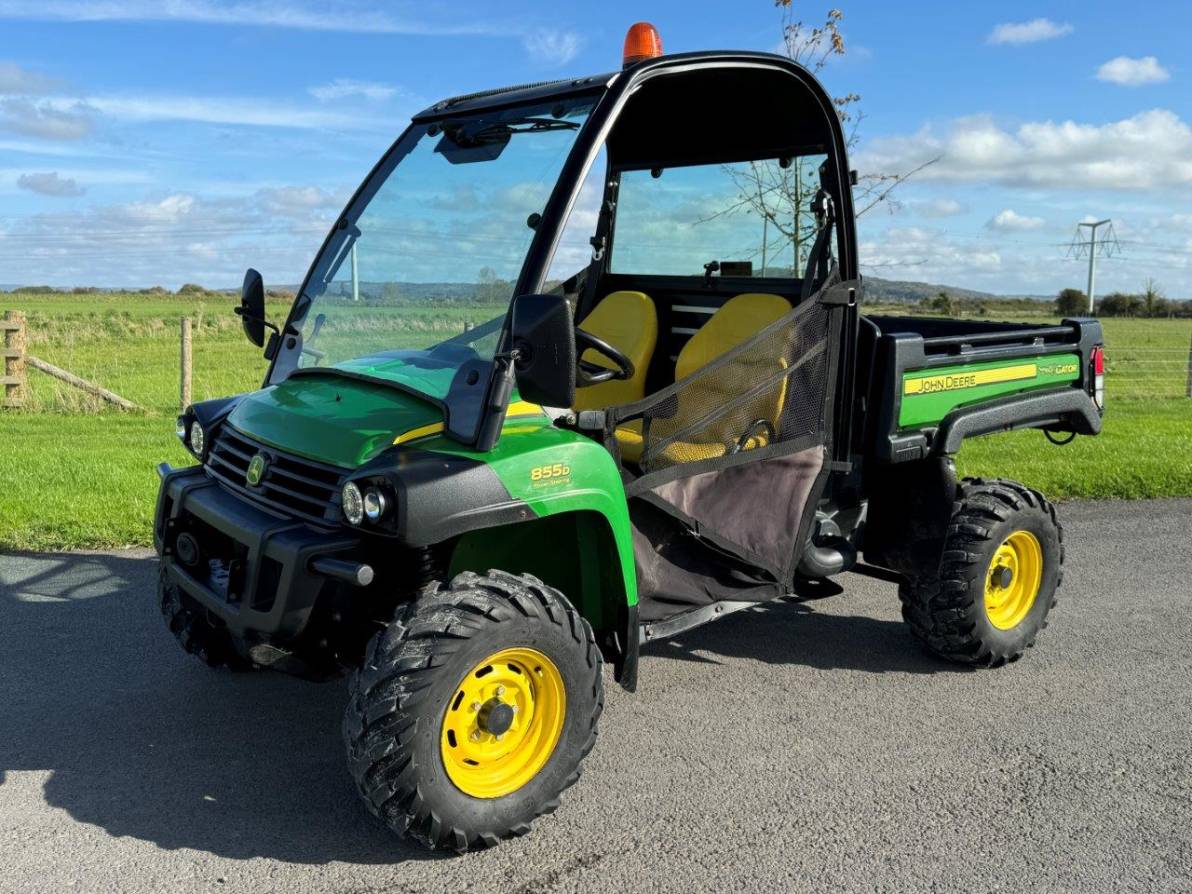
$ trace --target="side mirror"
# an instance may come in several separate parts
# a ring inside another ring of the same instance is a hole
[[[243,330],[247,338],[257,347],[262,347],[264,343],[265,323],[265,298],[263,282],[260,272],[250,267],[246,272],[242,286],[241,303],[235,312],[241,317]]]
[[[551,407],[570,407],[574,402],[576,382],[576,348],[574,322],[570,305],[562,295],[529,294],[517,296],[513,301],[511,329],[513,349],[516,353],[515,370],[517,386],[522,399]]]

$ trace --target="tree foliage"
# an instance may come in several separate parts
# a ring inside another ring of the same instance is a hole
[[[934,296],[923,299],[920,305],[923,309],[931,313],[950,317],[957,316],[960,311],[958,303],[954,298],[945,291],[940,291]]]
[[[1137,294],[1118,292],[1111,293],[1097,302],[1097,315],[1109,317],[1148,317],[1153,318],[1176,317],[1186,317],[1192,314],[1192,302],[1184,301],[1174,301],[1167,298],[1162,290],[1154,279],[1148,278],[1141,293]]]
[[[1075,316],[1087,313],[1088,307],[1088,296],[1079,289],[1071,288],[1065,288],[1058,293],[1056,300],[1056,312],[1061,316]]]

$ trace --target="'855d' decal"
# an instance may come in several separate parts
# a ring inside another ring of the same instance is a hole
[[[571,469],[569,464],[556,463],[534,467],[530,471],[530,477],[533,487],[542,487],[569,483],[571,479]]]
[[[1012,366],[966,371],[960,371],[916,378],[907,378],[904,382],[904,395],[917,395],[962,390],[987,385],[1034,379],[1038,376],[1038,365],[1033,363]]]

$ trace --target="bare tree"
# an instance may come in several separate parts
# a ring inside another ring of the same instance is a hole
[[[775,5],[781,12],[783,43],[787,57],[816,73],[821,72],[833,57],[844,57],[848,51],[841,29],[844,15],[840,9],[829,9],[823,25],[810,27],[797,17],[795,0],[774,0]],[[939,160],[936,156],[906,172],[868,172],[860,174],[854,196],[858,218],[884,203],[894,205],[891,195],[899,186]],[[845,126],[847,145],[850,150],[856,147],[859,140],[859,130],[865,116],[860,106],[861,96],[853,91],[833,98],[837,112]]]
[[[741,213],[758,215],[763,222],[759,251],[762,274],[774,262],[784,267],[788,258],[794,272],[804,269],[820,223],[811,205],[819,189],[820,159],[798,155],[794,158],[753,162],[746,166],[725,166],[739,194],[731,204],[707,217],[706,221]],[[840,9],[829,9],[823,25],[809,26],[796,15],[794,0],[773,0],[780,12],[783,44],[785,55],[814,73],[820,73],[834,57],[843,57],[848,50],[840,27],[844,17]],[[885,203],[894,208],[892,195],[898,187],[938,160],[934,158],[906,172],[871,172],[860,175],[854,193],[856,215],[860,217]],[[844,127],[849,149],[857,146],[860,126],[864,119],[858,94],[851,92],[832,99]]]
[[[1168,309],[1165,295],[1155,279],[1148,277],[1142,294],[1145,316],[1150,317],[1156,317],[1165,315]]]

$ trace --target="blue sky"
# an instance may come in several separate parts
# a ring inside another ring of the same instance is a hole
[[[640,18],[657,24],[668,52],[723,47],[771,50],[781,44],[780,16],[770,0],[705,3],[608,1],[600,4],[311,2],[307,0],[0,0],[0,283],[234,285],[250,263],[274,283],[298,280],[337,209],[413,112],[440,97],[487,87],[616,69],[625,28]],[[1136,16],[1109,2],[902,3],[839,0],[849,52],[822,73],[833,93],[859,92],[864,114],[854,165],[864,172],[897,172],[939,155],[939,161],[898,192],[899,203],[875,210],[862,220],[863,260],[869,273],[893,278],[928,280],[1010,293],[1047,293],[1084,282],[1084,264],[1063,256],[1079,220],[1112,217],[1123,252],[1101,264],[1098,289],[1138,288],[1151,275],[1174,297],[1192,297],[1192,100],[1183,44],[1192,24],[1187,2],[1151,2]],[[807,22],[822,20],[826,4],[796,3]]]

